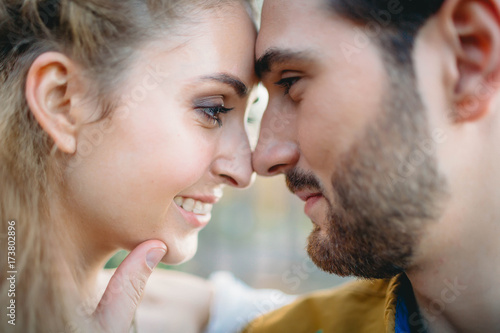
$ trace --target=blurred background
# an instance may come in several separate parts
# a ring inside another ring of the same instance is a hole
[[[342,278],[322,272],[309,259],[306,252],[307,237],[312,229],[312,224],[303,211],[305,204],[286,189],[284,176],[270,178],[257,177],[254,183],[249,189],[241,190],[226,187],[223,199],[214,208],[211,221],[207,227],[200,232],[198,251],[194,258],[186,263],[178,266],[160,266],[161,268],[182,271],[206,278],[213,272],[223,270],[232,272],[235,276],[254,288],[275,288],[290,294],[299,294],[335,286],[347,280]],[[266,89],[260,86],[258,93],[258,101],[253,106],[249,116],[249,134],[251,142],[255,144],[257,139],[260,120],[268,101]],[[107,267],[116,267],[128,253],[120,252],[108,262]],[[256,0],[259,9],[263,0]]]

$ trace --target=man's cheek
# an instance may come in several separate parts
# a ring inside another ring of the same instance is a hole
[[[311,135],[310,137],[304,139],[300,142],[300,146],[301,152],[305,158],[307,162],[309,167],[317,170],[324,169],[331,169],[334,164],[336,153],[336,149],[334,145],[329,138],[320,135],[316,136]]]

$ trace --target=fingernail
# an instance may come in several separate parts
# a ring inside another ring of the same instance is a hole
[[[149,269],[154,269],[165,255],[166,254],[166,250],[161,248],[157,248],[150,250],[147,254],[146,259],[147,265],[151,268]]]

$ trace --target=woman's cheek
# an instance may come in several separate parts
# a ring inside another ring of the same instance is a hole
[[[209,170],[214,159],[215,151],[215,144],[208,144],[201,140],[197,140],[192,137],[190,138],[186,138],[181,146],[177,146],[170,154],[166,154],[166,158],[165,165],[168,170],[165,174],[169,175],[172,182],[171,187],[176,189],[177,193],[197,183]]]

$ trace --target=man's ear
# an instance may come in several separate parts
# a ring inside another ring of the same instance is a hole
[[[78,92],[75,88],[76,83],[71,79],[76,77],[77,69],[73,62],[63,54],[55,52],[47,52],[39,56],[33,63],[28,73],[26,84],[25,92],[28,105],[32,113],[44,131],[48,133],[55,143],[58,149],[63,152],[69,154],[75,153],[76,149],[76,138],[78,122],[78,116],[75,117],[75,112],[74,107],[78,98]]]
[[[500,14],[498,0],[446,0],[438,14],[444,22],[453,47],[456,61],[457,78],[454,91],[454,109],[451,116],[455,122],[473,121],[479,119],[488,114],[492,100],[497,93],[500,86]]]

